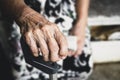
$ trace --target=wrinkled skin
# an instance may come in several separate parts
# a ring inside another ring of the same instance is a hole
[[[21,33],[24,38],[24,39],[29,47],[30,47],[31,51],[33,54],[33,55],[37,57],[40,54],[38,53],[42,53],[42,55],[45,61],[50,61],[55,62],[60,60],[61,59],[65,59],[68,54],[68,47],[66,39],[62,33],[61,33],[56,24],[52,23],[47,20],[41,15],[30,8],[27,7],[24,11],[23,16],[19,17],[16,21],[19,25],[21,30]]]
[[[15,20],[20,27],[22,36],[24,37],[24,39],[29,47],[30,47],[31,51],[32,52],[34,56],[38,56],[40,52],[41,52],[44,58],[44,60],[48,61],[52,61],[55,62],[61,59],[63,59],[69,54],[73,55],[73,56],[77,56],[81,54],[84,43],[85,35],[85,29],[88,15],[89,1],[90,0],[75,0],[75,5],[77,17],[76,18],[76,23],[71,30],[70,33],[71,34],[75,36],[77,36],[78,42],[77,40],[78,47],[76,51],[69,51],[69,53],[68,53],[67,46],[67,42],[63,34],[61,33],[56,24],[52,23],[47,20],[40,14],[36,12],[27,6],[24,2],[24,0],[0,0],[0,8],[2,11],[4,15],[8,16],[9,19],[11,19]]]

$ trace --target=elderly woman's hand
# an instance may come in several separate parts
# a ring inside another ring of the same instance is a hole
[[[38,56],[40,52],[41,54],[42,52],[42,55],[45,61],[50,61],[55,62],[61,59],[63,59],[67,56],[68,52],[68,47],[66,39],[62,33],[61,33],[56,24],[52,23],[47,20],[41,15],[30,8],[28,7],[24,9],[24,11],[19,18],[18,17],[16,21],[20,27],[20,29],[21,33],[24,38],[24,39],[29,47],[34,56]]]
[[[85,30],[86,24],[85,20],[81,21],[76,21],[74,25],[71,29],[70,31],[70,35],[73,35],[77,37],[77,50],[75,51],[71,51],[70,49],[69,54],[71,56],[75,56],[76,57],[82,53],[83,48],[85,41]]]

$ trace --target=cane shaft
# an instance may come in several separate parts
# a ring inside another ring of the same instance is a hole
[[[49,74],[50,80],[57,80],[57,73],[53,74]]]

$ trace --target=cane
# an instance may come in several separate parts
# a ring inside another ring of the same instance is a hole
[[[23,39],[23,37],[21,37],[21,44],[25,59],[26,62],[33,66],[46,73],[50,75],[49,76],[50,80],[57,80],[57,73],[61,66],[55,62],[54,63],[49,61],[48,62],[44,61],[42,56],[39,55],[38,57],[34,57],[30,51],[30,47],[29,49],[28,45],[26,45],[26,43]],[[71,50],[76,50],[76,44],[77,40],[75,36],[68,36],[67,38],[68,44],[68,48]]]
[[[75,51],[77,48],[77,38],[74,36],[68,36],[66,37],[68,44],[68,49]],[[50,80],[57,80],[57,72],[53,74],[49,74],[49,76]]]

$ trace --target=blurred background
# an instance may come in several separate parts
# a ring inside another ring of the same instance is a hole
[[[120,0],[91,0],[89,14],[88,24],[91,32],[91,44],[93,53],[94,67],[93,73],[88,80],[120,80],[120,47]]]
[[[120,80],[120,0],[91,0],[89,12],[88,25],[91,32],[91,43],[93,55],[93,59],[94,65],[93,72],[89,79],[87,80]],[[10,64],[8,60],[6,59],[4,54],[0,54],[0,69],[1,73],[6,75],[1,77],[9,76],[5,78],[7,79],[5,80],[12,80],[9,64]],[[10,35],[8,34],[4,34],[6,33],[3,27],[4,26],[6,26],[5,22],[3,20],[1,16],[0,19],[0,43],[2,39],[5,39],[5,35]],[[3,48],[0,44],[0,52],[0,53],[4,53]],[[9,25],[10,24],[6,25],[9,26]],[[7,40],[2,40],[5,41]],[[4,46],[6,45],[5,43]],[[1,80],[2,80],[2,78],[0,79]],[[6,49],[5,51],[7,51]]]

